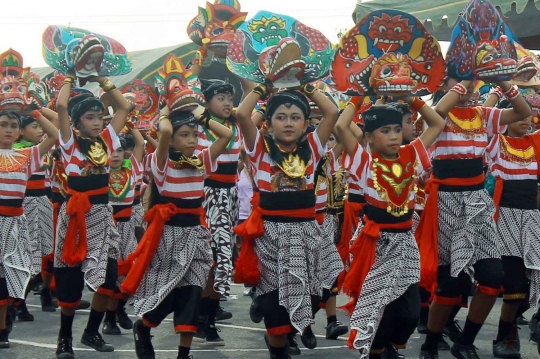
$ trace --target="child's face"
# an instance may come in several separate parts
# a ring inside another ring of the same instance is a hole
[[[197,148],[198,138],[198,127],[196,126],[183,125],[174,132],[172,139],[171,145],[175,151],[181,152],[183,154],[187,156],[192,156]]]
[[[111,155],[110,160],[110,166],[113,168],[117,168],[121,167],[122,164],[124,159],[124,149],[122,148],[118,148],[118,149],[114,151]]]
[[[10,117],[6,115],[0,115],[0,143],[2,146],[2,148],[11,148],[17,139],[19,132],[19,123],[18,119]]]
[[[233,96],[230,94],[215,94],[209,102],[207,106],[209,111],[212,115],[217,117],[221,119],[225,119],[229,118],[232,112],[233,108]]]
[[[405,141],[409,143],[413,141],[414,139],[414,126],[412,120],[412,114],[408,113],[410,114],[406,114],[403,116],[402,127],[402,133],[403,141]]]
[[[29,124],[22,129],[21,130],[21,136],[27,141],[31,142],[36,143],[40,142],[43,135],[43,131],[42,127],[39,123],[35,122]]]
[[[309,123],[306,120],[302,111],[295,104],[288,107],[284,105],[280,105],[272,115],[270,122],[269,131],[276,142],[285,145],[291,145],[297,142],[307,129]]]
[[[366,136],[371,148],[378,153],[384,158],[395,158],[398,153],[403,140],[402,130],[402,126],[397,124],[393,125],[389,125],[381,127],[370,133],[366,133]]]

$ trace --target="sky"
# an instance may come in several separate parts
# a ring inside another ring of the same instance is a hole
[[[0,53],[11,47],[22,54],[25,66],[41,67],[46,65],[41,55],[41,36],[47,25],[60,25],[78,27],[112,37],[125,46],[128,51],[135,51],[176,45],[190,41],[186,33],[187,24],[197,13],[197,6],[205,7],[205,0],[134,0],[130,1],[110,0],[83,1],[79,0],[28,0],[10,1],[2,0],[2,10],[0,14],[0,22],[4,26],[0,40]],[[248,12],[248,18],[259,10],[263,10],[289,15],[322,32],[333,42],[337,41],[337,34],[340,29],[345,30],[354,26],[352,15],[357,0],[239,0],[243,11]]]

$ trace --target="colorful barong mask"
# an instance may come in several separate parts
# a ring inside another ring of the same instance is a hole
[[[517,42],[514,43],[518,58],[517,63],[517,67],[516,72],[511,81],[513,83],[523,88],[531,87],[535,87],[540,85],[540,60],[538,60],[537,56],[529,50],[524,48],[522,45]]]
[[[172,54],[169,54],[165,60],[163,65],[163,69],[159,71],[156,76],[157,88],[161,87],[160,83],[163,84],[161,96],[165,99],[168,106],[171,112],[178,111],[192,111],[200,104],[204,104],[204,98],[201,91],[201,85],[198,76],[193,74],[192,69],[187,69],[181,60]]]
[[[248,12],[240,12],[240,3],[236,0],[215,0],[214,4],[207,2],[205,8],[200,7],[197,16],[192,19],[188,25],[187,30],[187,34],[193,42],[211,51],[219,58],[225,58],[229,44],[232,40],[237,29],[245,20]]]
[[[331,76],[337,90],[352,96],[362,96],[378,94],[394,96],[413,94],[417,96],[422,96],[436,91],[443,81],[445,76],[445,65],[439,43],[427,31],[421,22],[411,15],[400,11],[392,10],[378,10],[367,15],[341,38],[338,48],[332,63]]]
[[[297,86],[315,81],[328,75],[331,59],[334,53],[334,48],[328,39],[320,32],[289,16],[272,13],[265,11],[259,11],[254,17],[240,26],[229,48],[227,56],[227,65],[231,72],[242,78],[258,83],[263,82],[267,79],[273,82],[274,86],[284,88]]]
[[[0,111],[7,111],[20,112],[27,108],[31,101],[28,95],[28,85],[26,81],[23,77],[25,73],[25,69],[23,69],[23,60],[21,54],[12,49],[10,49],[0,55]],[[27,74],[30,70],[26,70]]]
[[[119,76],[131,72],[132,68],[131,61],[125,47],[115,40],[105,36],[82,29],[52,25],[47,27],[43,34],[42,39],[43,57],[46,63],[54,69],[66,74],[70,67],[75,66],[75,70],[83,77],[87,77],[96,74],[102,76]],[[99,52],[103,52],[103,58],[100,60]]]
[[[450,44],[446,58],[449,77],[459,80],[478,78],[491,82],[504,80],[508,81],[516,72],[516,62],[517,56],[514,44],[518,40],[515,36],[491,2],[487,0],[471,0],[458,20],[453,30]]]
[[[26,68],[23,75],[27,83],[28,87],[28,96],[31,102],[31,106],[35,108],[39,108],[46,105],[49,99],[47,87],[45,85],[40,79],[38,75]]]
[[[145,83],[139,79],[135,79],[120,88],[120,89],[127,101],[133,104],[134,108],[130,115],[132,120],[138,129],[145,131],[150,129],[153,123],[157,120],[159,113],[159,99],[157,94],[153,91],[152,87]]]

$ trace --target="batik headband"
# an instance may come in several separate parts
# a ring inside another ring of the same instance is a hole
[[[35,122],[35,121],[32,117],[28,116],[20,116],[20,125],[21,129],[22,129],[31,124]]]
[[[266,118],[269,121],[272,117],[272,116],[279,106],[284,105],[288,107],[292,105],[296,105],[302,112],[306,120],[309,119],[311,112],[309,103],[306,97],[302,94],[297,91],[291,90],[287,90],[285,91],[279,92],[271,96],[267,103]]]
[[[170,120],[173,127],[173,133],[175,132],[181,127],[185,125],[191,126],[195,126],[197,123],[197,121],[195,117],[191,112],[183,111],[177,111],[170,114]]]
[[[71,109],[70,114],[71,119],[73,124],[76,126],[83,114],[89,111],[93,111],[104,112],[104,106],[102,102],[98,99],[94,97],[86,96],[86,97],[77,102]]]
[[[234,96],[235,90],[233,85],[224,81],[215,79],[213,80],[209,80],[201,79],[202,92],[205,98],[206,102],[210,102],[213,97],[218,94],[229,94]]]
[[[400,111],[391,105],[381,104],[383,105],[375,105],[362,114],[364,121],[364,132],[372,132],[382,127],[392,125],[402,125],[402,118],[403,116]]]
[[[392,106],[398,110],[402,115],[403,116],[407,114],[412,114],[412,113],[408,105],[409,104],[393,102],[395,103],[391,103],[390,106]]]

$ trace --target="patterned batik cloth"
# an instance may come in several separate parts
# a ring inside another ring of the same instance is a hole
[[[112,206],[105,204],[94,204],[86,215],[87,244],[88,250],[86,256],[81,265],[81,269],[84,273],[84,279],[86,283],[92,290],[96,291],[105,281],[108,258],[117,260],[119,255],[119,244],[120,238],[112,217]],[[59,214],[57,228],[57,237],[55,251],[54,267],[59,268],[70,266],[61,260],[62,256],[65,237],[69,220],[69,216],[66,213],[66,208],[67,202],[63,203]]]
[[[25,216],[9,217],[0,216],[0,277],[6,279],[9,297],[24,299],[25,295],[25,291],[31,276],[31,268],[32,262],[30,244]]]
[[[41,273],[42,265],[42,258],[53,252],[53,237],[54,233],[53,226],[53,206],[46,195],[38,197],[25,197],[23,201],[24,212],[26,219],[30,242],[30,246],[32,259],[31,274],[34,275]]]
[[[205,198],[203,205],[206,212],[206,220],[212,235],[212,248],[216,254],[216,266],[214,269],[214,290],[224,296],[228,296],[230,291],[231,275],[233,267],[232,262],[232,247],[236,241],[233,229],[237,223],[239,207],[238,195],[236,187],[226,188],[216,188],[204,186]]]
[[[362,286],[361,292],[350,320],[351,330],[358,330],[353,343],[354,348],[360,350],[361,358],[368,357],[372,343],[386,306],[403,295],[411,285],[420,282],[420,263],[419,252],[412,231],[393,233],[381,231],[381,236],[377,239],[376,254],[375,262],[369,271]],[[361,257],[352,260],[364,260]],[[362,223],[357,230],[361,231]]]
[[[528,278],[530,279],[530,291],[529,300],[532,311],[536,312],[540,294],[540,212],[537,210],[527,210],[503,207],[499,207],[497,227],[501,240],[500,246],[502,256],[513,256],[523,258]]]
[[[125,260],[137,247],[137,241],[135,237],[135,224],[133,218],[128,221],[120,221],[116,224],[119,235],[119,259]],[[123,282],[126,276],[119,276],[117,280],[117,285],[120,286]]]
[[[412,232],[415,233],[417,228],[420,221],[420,215],[415,211],[413,212],[412,221],[413,221],[412,228]]]
[[[321,272],[320,273],[321,284],[324,289],[332,289],[335,281],[344,268],[343,263],[335,245],[335,241],[339,236],[339,224],[337,215],[329,214],[325,214],[323,225],[321,226],[322,234],[321,238],[320,259]]]
[[[284,223],[267,221],[263,221],[265,231],[264,235],[255,240],[255,250],[258,257],[258,265],[260,273],[260,279],[256,291],[259,296],[277,290],[279,295],[279,304],[287,310],[292,325],[302,334],[305,328],[313,323],[312,316],[312,310],[311,295],[322,296],[320,252],[322,245],[321,231],[316,221]],[[326,280],[331,286],[330,280]]]
[[[495,212],[495,206],[492,199],[486,190],[476,190],[478,191],[454,192],[438,192],[438,235],[439,265],[451,265],[451,277],[457,277],[463,269],[472,279],[474,272],[472,266],[479,260],[491,258],[500,258],[500,240],[493,217]]]
[[[144,209],[141,203],[140,203],[133,205],[132,211],[131,220],[134,224],[134,227],[143,227],[144,221]]]
[[[208,276],[213,260],[210,245],[210,231],[204,226],[180,227],[165,225],[163,233],[157,250],[135,294],[130,301],[134,303],[134,310],[137,315],[142,315],[156,308],[174,288],[178,287],[195,285],[204,288],[206,284]]]

